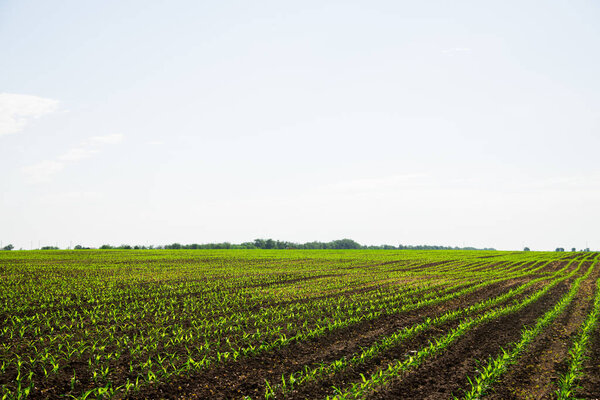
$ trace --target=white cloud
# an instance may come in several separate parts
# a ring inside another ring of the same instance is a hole
[[[411,186],[421,186],[424,184],[424,180],[427,176],[424,174],[416,173],[414,174],[397,175],[391,176],[377,177],[365,179],[360,179],[338,182],[327,186],[327,189],[334,192],[350,192],[354,193],[359,192],[368,192],[386,190]]]
[[[29,95],[4,93],[0,93],[0,136],[8,134],[16,133],[24,129],[28,121],[33,118],[34,119],[53,112],[57,110],[59,102],[56,100]]]
[[[456,48],[452,48],[444,50],[441,52],[444,54],[451,56],[462,54],[470,54],[472,53],[472,49],[464,47],[454,47]]]
[[[62,161],[66,161],[70,162],[79,161],[90,157],[98,152],[98,150],[83,147],[81,148],[73,148],[68,151],[62,155],[57,158]]]
[[[95,136],[89,139],[90,144],[98,144],[102,145],[107,144],[116,144],[120,143],[123,139],[123,135],[119,134],[108,134],[110,135],[100,136]]]
[[[52,193],[39,196],[35,200],[36,203],[42,205],[63,205],[66,203],[74,203],[82,201],[87,201],[99,199],[103,196],[101,193],[93,191],[73,191],[67,192]]]
[[[89,158],[98,153],[107,145],[111,145],[119,143],[123,140],[123,135],[119,134],[111,134],[109,135],[92,137],[86,140],[77,147],[71,148],[54,160],[49,160],[25,167],[22,170],[28,177],[31,182],[48,182],[57,173],[64,169],[67,165]]]
[[[156,146],[163,145],[164,143],[163,141],[157,140],[151,140],[153,141],[148,141],[147,143],[148,145],[152,145]]]
[[[53,176],[57,173],[64,169],[64,163],[57,161],[51,160],[53,161],[43,161],[39,163],[22,168],[23,173],[27,176],[30,181],[35,183],[42,182],[46,182],[50,181]]]
[[[539,190],[553,190],[562,191],[566,193],[571,193],[575,190],[579,190],[599,192],[600,184],[600,173],[592,172],[586,175],[558,176],[552,177],[531,182],[527,182],[527,187],[533,188]]]

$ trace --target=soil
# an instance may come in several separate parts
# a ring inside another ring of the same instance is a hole
[[[486,360],[490,357],[496,357],[500,352],[502,348],[519,339],[523,327],[532,325],[537,319],[553,306],[568,289],[570,283],[562,282],[537,301],[514,314],[501,317],[475,328],[449,347],[446,352],[435,358],[425,362],[417,370],[409,372],[393,383],[370,397],[374,399],[445,399],[462,394],[461,390],[468,386],[468,376],[473,375],[478,366],[479,360]],[[394,359],[401,359],[404,355],[397,352]]]
[[[280,382],[282,373],[287,375],[301,369],[305,365],[315,365],[321,362],[329,362],[354,353],[362,347],[368,346],[380,338],[387,336],[393,332],[449,310],[467,306],[487,298],[496,296],[521,284],[523,280],[513,280],[495,284],[458,299],[439,305],[397,315],[383,315],[377,319],[338,330],[322,337],[298,343],[254,357],[245,359],[218,367],[187,377],[183,377],[166,385],[145,389],[136,396],[142,398],[154,397],[167,398],[203,398],[222,399],[241,398],[248,396],[255,398],[264,398],[265,381]],[[316,387],[316,391],[297,393],[290,397],[305,398],[315,398],[320,396],[321,389]],[[439,330],[430,334],[439,334]]]
[[[130,398],[162,398],[179,399],[198,398],[225,399],[251,397],[255,399],[264,397],[265,380],[276,383],[280,381],[282,373],[288,375],[301,369],[306,365],[313,366],[323,362],[329,362],[352,354],[399,329],[418,323],[429,317],[434,317],[447,311],[465,307],[488,298],[496,296],[533,278],[530,276],[494,284],[452,301],[402,314],[388,315],[384,314],[375,320],[367,321],[331,332],[325,336],[297,343],[250,358],[245,358],[190,375],[170,378],[168,383],[147,385]],[[478,360],[497,353],[499,348],[517,339],[523,326],[534,322],[536,318],[552,306],[567,289],[569,282],[563,282],[534,304],[515,314],[496,320],[474,329],[450,347],[448,351],[425,363],[418,369],[407,374],[381,392],[375,394],[372,398],[449,398],[451,393],[461,395],[460,389],[466,387],[467,375],[472,376]],[[360,373],[368,374],[394,360],[404,358],[409,351],[424,346],[431,340],[456,326],[456,321],[425,332],[361,366],[304,387],[299,391],[290,393],[286,398],[321,398],[332,393],[331,386],[342,386],[346,383],[360,379]],[[68,394],[81,393],[93,385],[87,363],[72,361],[57,374],[39,384],[32,392],[30,398],[59,399]],[[592,386],[584,387],[585,392],[594,398],[600,397],[600,378],[598,361],[600,357],[600,333],[593,336],[591,360],[585,366]],[[549,341],[534,344],[541,349],[543,362],[550,366],[550,358],[545,358],[543,352],[553,348],[551,338],[569,334],[561,331],[562,327],[574,327],[579,323],[577,306],[573,306],[572,317],[557,322],[556,333],[547,333]],[[129,378],[136,380],[126,371],[129,361],[128,355],[123,354],[115,368],[116,377],[111,374],[110,380],[119,384]],[[279,282],[287,284],[340,275],[330,274],[310,277],[294,278]],[[564,266],[564,262],[557,262],[546,268],[558,269]],[[356,288],[356,292],[373,290],[378,286]],[[349,295],[356,293],[353,289],[333,295]],[[70,385],[74,372],[77,377],[72,391]],[[551,382],[553,374],[549,374],[544,380]],[[532,288],[521,296],[525,296],[536,288]],[[295,302],[303,300],[289,300],[282,303]],[[7,375],[3,380],[15,378]],[[395,264],[386,262],[377,265]],[[257,283],[258,289],[264,283]]]
[[[492,394],[486,398],[493,400],[540,399],[550,399],[555,398],[555,392],[558,388],[557,381],[567,370],[569,359],[568,351],[591,307],[595,286],[595,281],[600,274],[598,268],[580,287],[579,292],[567,309],[531,344],[526,352],[516,365],[512,366],[506,375],[499,380],[491,389]]]

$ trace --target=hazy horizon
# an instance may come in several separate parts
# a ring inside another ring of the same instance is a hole
[[[238,1],[212,3],[188,1],[27,2],[10,0],[0,3],[0,170],[0,240],[17,248],[48,246],[152,245],[223,242],[241,243],[264,237],[300,243],[350,238],[364,245],[392,244],[491,247],[501,250],[553,250],[558,247],[600,249],[597,224],[600,219],[600,169],[596,161],[600,140],[600,5],[590,1],[424,2],[368,2],[310,1],[299,3],[267,1],[254,4]]]

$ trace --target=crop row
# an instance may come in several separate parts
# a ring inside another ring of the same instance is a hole
[[[535,302],[557,284],[573,276],[579,269],[583,261],[580,261],[578,267],[568,274],[554,280],[541,289],[537,291],[527,298],[517,303],[491,310],[478,317],[464,319],[458,326],[442,337],[436,338],[427,346],[418,350],[415,354],[410,356],[405,360],[400,360],[395,363],[390,364],[386,369],[381,369],[371,375],[369,378],[363,377],[363,381],[352,384],[351,387],[344,391],[337,389],[337,393],[333,398],[338,399],[361,398],[378,388],[381,388],[407,371],[417,368],[421,364],[427,359],[440,353],[468,332],[477,326],[508,314],[514,313]]]
[[[331,334],[388,315],[397,315],[458,299],[494,284],[511,280],[520,281],[524,290],[537,282],[554,279],[567,271],[571,265],[558,253],[537,254],[486,252],[342,252],[162,251],[153,252],[83,251],[79,252],[7,252],[0,255],[0,272],[4,285],[0,297],[0,394],[10,398],[29,395],[33,389],[37,397],[68,394],[74,396],[133,393],[139,388],[206,370]],[[452,318],[467,316],[496,304],[482,302],[479,309],[459,310]],[[381,349],[393,345],[391,337],[373,344]],[[451,318],[447,315],[428,320],[429,327]],[[504,301],[520,292],[510,291]]]

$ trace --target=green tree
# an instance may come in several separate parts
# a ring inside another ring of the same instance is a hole
[[[353,240],[349,239],[342,239],[340,240],[335,240],[331,242],[330,242],[328,247],[332,249],[360,249],[362,246],[358,243]]]

